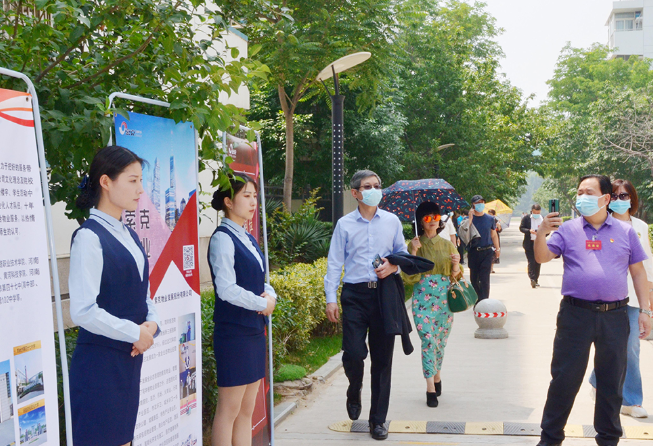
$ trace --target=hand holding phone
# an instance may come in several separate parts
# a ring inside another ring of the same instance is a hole
[[[372,263],[372,264],[374,268],[375,269],[379,268],[383,263],[382,258],[377,254]]]
[[[559,199],[550,199],[549,202],[549,213],[557,213],[559,217],[560,208],[559,210]],[[559,227],[559,225],[554,225],[555,228]]]

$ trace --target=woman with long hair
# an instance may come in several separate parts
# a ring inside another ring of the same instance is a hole
[[[99,150],[92,161],[88,176],[84,177],[76,203],[80,209],[90,209],[90,216],[72,236],[69,279],[70,311],[72,320],[80,327],[76,347],[71,361],[70,380],[73,438],[75,446],[119,446],[129,444],[133,439],[139,403],[141,369],[144,352],[151,347],[158,332],[159,320],[149,291],[149,267],[147,257],[135,232],[121,222],[122,211],[135,211],[139,198],[144,191],[142,185],[142,159],[126,148],[111,146]]]
[[[212,437],[212,446],[250,446],[252,437],[252,417],[258,390],[266,369],[266,341],[265,334],[266,318],[273,312],[276,302],[276,293],[265,281],[265,260],[257,242],[243,227],[245,223],[253,218],[257,209],[257,184],[249,177],[243,175],[231,179],[229,187],[214,191],[212,207],[218,211],[224,211],[225,217],[210,239],[208,258],[215,290],[214,327],[214,349],[217,369],[218,403],[213,424]]]
[[[431,260],[435,265],[431,271],[415,275],[402,275],[406,284],[413,284],[412,309],[416,328],[421,339],[423,376],[426,380],[426,402],[429,407],[437,407],[442,388],[440,375],[445,348],[453,322],[453,314],[448,307],[447,292],[451,277],[458,279],[464,276],[460,264],[460,255],[452,242],[438,236],[444,225],[441,219],[439,206],[432,202],[424,202],[416,209],[416,217],[418,224],[418,234],[408,245],[408,253]]]

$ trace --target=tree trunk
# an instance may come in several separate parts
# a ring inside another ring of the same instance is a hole
[[[285,173],[283,187],[283,203],[287,211],[291,212],[293,182],[294,160],[294,123],[293,119],[294,111],[294,105],[289,99],[285,92],[283,85],[278,85],[278,94],[282,110],[285,118],[286,148]]]
[[[293,183],[294,161],[294,129],[293,114],[284,112],[285,117],[286,145],[286,149],[285,172],[283,188],[283,202],[288,212],[292,211],[291,210]]]

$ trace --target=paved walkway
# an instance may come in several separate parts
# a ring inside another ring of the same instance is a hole
[[[443,392],[438,408],[428,408],[425,403],[425,388],[419,353],[419,338],[414,330],[412,334],[416,352],[409,356],[403,354],[400,341],[396,343],[394,359],[391,402],[387,420],[426,421],[540,423],[550,376],[550,365],[556,315],[560,300],[562,261],[556,260],[542,266],[539,289],[532,289],[526,273],[526,259],[521,245],[522,235],[518,230],[519,220],[513,219],[511,227],[502,232],[502,263],[495,266],[496,273],[492,275],[491,298],[503,300],[509,311],[506,327],[511,337],[503,340],[483,340],[474,338],[473,333],[477,327],[470,311],[457,315],[446,351],[442,373]],[[348,419],[345,407],[345,394],[348,382],[341,369],[327,383],[301,403],[295,413],[277,427],[275,444],[279,446],[312,445],[366,445],[379,444],[367,434],[333,432],[327,426]],[[390,434],[387,444],[447,445],[535,445],[539,439],[535,437],[416,434]],[[643,341],[641,351],[641,364],[644,380],[644,407],[653,412],[653,341]],[[592,425],[594,404],[590,398],[590,387],[586,379],[579,393],[568,424]],[[623,426],[640,426],[653,429],[653,417],[642,420],[622,416]],[[367,419],[369,408],[369,361],[363,393],[363,409],[360,419]],[[568,438],[564,445],[593,445],[595,440],[584,438]],[[645,440],[621,440],[621,445],[644,445],[652,443]]]

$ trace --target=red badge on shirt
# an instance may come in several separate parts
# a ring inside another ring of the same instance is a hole
[[[597,241],[591,240],[586,240],[586,249],[591,250],[601,250],[602,245],[600,240],[595,240]]]

